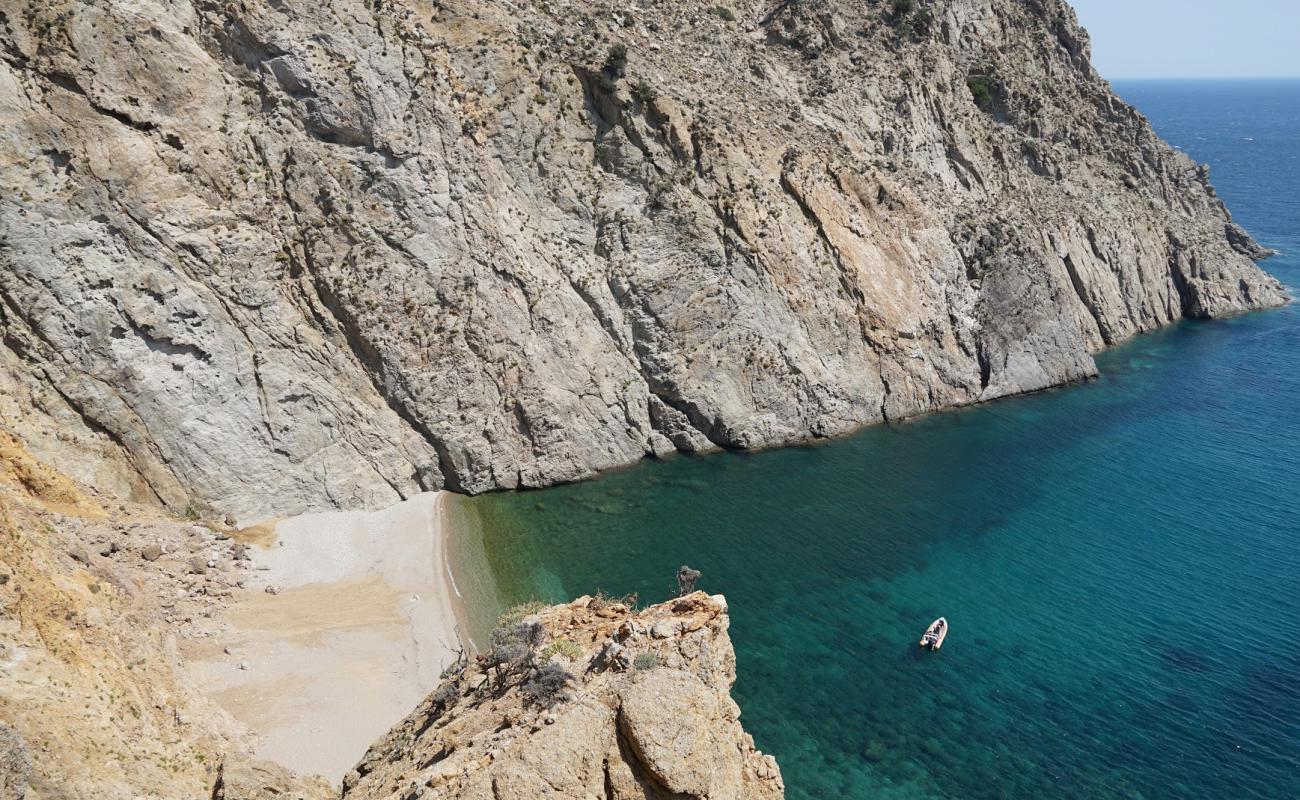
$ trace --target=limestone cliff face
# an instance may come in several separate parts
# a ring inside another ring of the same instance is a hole
[[[599,598],[586,597],[545,610],[519,624],[540,624],[531,665],[521,668],[486,664],[482,658],[456,673],[369,751],[343,783],[343,800],[394,800],[410,797],[468,800],[532,800],[539,797],[612,800],[780,800],[785,792],[776,760],[758,752],[738,721],[741,712],[728,694],[736,674],[725,600],[699,592],[637,612]],[[569,673],[573,680],[543,704],[527,688],[544,665]]]
[[[1232,223],[1201,168],[1167,146],[1089,67],[1087,37],[1060,0],[919,0],[911,12],[868,0],[807,0],[652,3],[366,0],[13,0],[0,19],[0,397],[38,453],[100,487],[243,517],[333,505],[377,505],[438,486],[470,492],[575,479],[655,453],[776,444],[1089,377],[1097,350],[1185,316],[1210,317],[1284,302],[1281,286],[1254,266],[1255,244]]]

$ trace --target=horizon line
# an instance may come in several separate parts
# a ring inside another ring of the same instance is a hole
[[[1300,80],[1300,74],[1290,75],[1160,75],[1128,75],[1110,76],[1099,72],[1105,79],[1110,81],[1119,80]]]

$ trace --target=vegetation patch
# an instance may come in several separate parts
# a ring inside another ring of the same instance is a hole
[[[542,652],[541,657],[543,661],[548,661],[553,655],[559,655],[572,661],[576,661],[582,657],[583,651],[579,645],[567,639],[557,639],[549,644]]]
[[[539,613],[548,606],[538,600],[530,600],[507,609],[498,619],[496,628],[510,627],[528,617]]]
[[[626,71],[628,50],[625,44],[617,43],[610,46],[598,77],[600,87],[607,92],[611,92],[615,89],[617,81],[624,77]]]
[[[996,108],[1005,90],[1000,80],[990,71],[983,73],[973,73],[967,77],[967,86],[976,105],[982,110],[991,114]]]
[[[633,666],[636,671],[644,671],[654,669],[661,665],[661,659],[658,653],[649,651],[638,653],[633,660]]]
[[[521,687],[521,691],[526,700],[532,704],[549,708],[568,698],[568,688],[574,678],[565,668],[557,664],[546,664],[536,670],[532,678]]]
[[[641,78],[633,87],[631,91],[632,97],[639,102],[643,103],[648,103],[654,99],[655,93],[652,87],[645,78]]]

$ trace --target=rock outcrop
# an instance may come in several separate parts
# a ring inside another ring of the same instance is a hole
[[[628,4],[558,0],[275,0],[14,0],[0,15],[0,391],[33,450],[76,476],[126,495],[243,518],[332,506],[378,506],[436,486],[470,492],[573,480],[656,453],[777,444],[1088,377],[1098,350],[1183,317],[1211,317],[1285,302],[1281,286],[1251,263],[1259,247],[1232,222],[1201,168],[1160,141],[1142,116],[1117,98],[1089,65],[1089,41],[1063,0],[794,0]]]
[[[509,643],[458,669],[405,720],[373,747],[343,783],[344,800],[394,800],[411,797],[498,800],[532,800],[539,797],[584,799],[765,800],[785,797],[776,760],[758,752],[738,721],[740,713],[728,690],[735,679],[735,658],[727,632],[727,608],[723,598],[698,592],[638,612],[600,597],[585,597],[506,625],[532,629],[526,651],[513,652]],[[545,672],[568,677],[538,690]]]

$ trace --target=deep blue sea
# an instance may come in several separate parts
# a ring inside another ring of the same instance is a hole
[[[530,493],[493,495],[458,504],[467,531],[452,549],[481,579],[468,581],[472,604],[499,605],[536,596],[557,601],[598,588],[662,600],[682,562],[703,570],[702,587],[730,598],[739,676],[735,691],[747,727],[782,766],[790,798],[1300,798],[1300,308],[1294,306],[1210,323],[1183,323],[1103,355],[1096,382],[874,429],[827,445],[649,463],[587,483]],[[1163,136],[1212,168],[1212,178],[1239,222],[1282,254],[1264,265],[1293,288],[1300,283],[1300,81],[1240,82],[1119,82],[1116,89],[1149,117]],[[926,624],[942,613],[952,626],[941,653],[919,653],[915,641]]]

